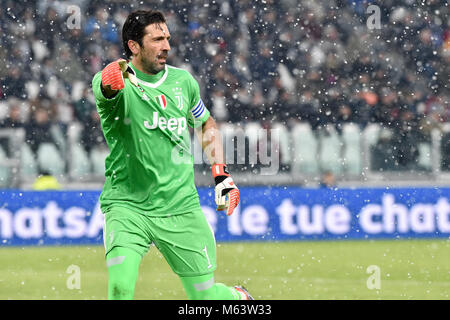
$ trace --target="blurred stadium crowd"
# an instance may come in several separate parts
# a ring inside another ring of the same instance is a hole
[[[414,0],[357,1],[344,0],[318,1],[294,0],[237,1],[233,0],[208,2],[196,0],[184,1],[91,1],[83,0],[61,1],[52,0],[36,1],[3,0],[0,15],[0,116],[1,128],[24,128],[30,157],[39,158],[39,147],[43,144],[54,144],[64,163],[63,172],[67,173],[72,157],[69,151],[70,140],[81,147],[77,152],[85,152],[88,158],[96,150],[106,150],[90,87],[91,78],[108,63],[122,57],[121,27],[129,12],[141,8],[159,9],[165,13],[172,36],[169,64],[189,69],[200,83],[203,99],[218,123],[246,125],[255,122],[264,129],[282,125],[291,135],[296,124],[306,124],[313,138],[340,136],[346,124],[356,124],[358,133],[362,133],[370,125],[377,125],[381,134],[373,144],[375,155],[373,169],[395,170],[400,169],[422,170],[432,167],[420,164],[420,143],[429,145],[426,157],[430,158],[432,129],[441,131],[441,170],[450,170],[450,140],[445,130],[450,120],[449,95],[450,55],[450,15],[447,0]],[[381,29],[369,29],[366,22],[370,15],[365,9],[372,3],[380,7]],[[75,11],[67,10],[71,4],[80,8],[80,28],[71,28]],[[6,157],[12,152],[3,138],[2,146]],[[290,152],[292,148],[286,146],[281,152]],[[55,150],[47,149],[47,156]]]

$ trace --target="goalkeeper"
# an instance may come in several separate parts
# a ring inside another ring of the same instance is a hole
[[[93,77],[92,86],[102,127],[110,152],[105,161],[105,182],[100,198],[101,209],[105,216],[104,240],[108,278],[108,299],[132,299],[142,257],[147,253],[152,243],[158,248],[174,272],[179,276],[189,299],[247,300],[252,298],[244,288],[239,286],[230,287],[214,281],[214,272],[216,268],[216,247],[214,235],[201,209],[195,184],[188,126],[193,127],[200,136],[203,149],[208,151],[215,183],[215,200],[219,210],[223,210],[230,216],[239,202],[239,192],[226,168],[220,136],[215,122],[201,100],[198,83],[187,71],[167,65],[166,61],[170,48],[169,42],[170,34],[161,11],[139,10],[130,14],[125,21],[122,32],[123,45],[129,61],[121,59],[111,63]]]

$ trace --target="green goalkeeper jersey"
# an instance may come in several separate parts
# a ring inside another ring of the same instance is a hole
[[[112,206],[125,206],[151,216],[163,216],[183,213],[200,206],[198,194],[194,181],[193,156],[190,151],[191,142],[188,126],[196,127],[204,123],[211,115],[201,100],[198,82],[185,70],[166,65],[164,70],[155,75],[149,75],[139,71],[129,62],[130,67],[135,71],[139,86],[135,86],[125,78],[125,88],[119,91],[117,95],[110,99],[105,98],[101,90],[101,71],[93,77],[92,85],[103,132],[110,151],[105,161],[105,183],[100,198],[102,212],[106,212]]]

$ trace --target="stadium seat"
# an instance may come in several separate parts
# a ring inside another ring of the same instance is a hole
[[[369,148],[377,143],[381,130],[381,128],[379,124],[371,123],[367,125],[363,131],[362,136],[365,141],[365,142]]]
[[[294,152],[293,155],[292,164],[293,172],[311,174],[316,174],[319,172],[319,168],[317,159],[318,143],[315,137],[310,125],[307,123],[297,123],[292,129],[291,133],[293,144],[293,148]]]
[[[43,143],[38,147],[37,154],[37,162],[40,169],[45,171],[55,176],[63,174],[65,166],[64,161],[61,155],[56,146],[52,143]]]
[[[71,126],[69,126],[67,131],[68,143],[68,151],[69,155],[68,159],[70,159],[69,164],[69,174],[73,180],[84,176],[89,174],[91,170],[91,165],[89,157],[87,153],[84,148],[80,144],[80,133],[82,129],[81,124],[75,121]]]
[[[51,131],[52,136],[54,139],[59,148],[62,159],[67,159],[67,151],[68,153],[67,143],[65,135],[60,127],[56,125],[52,125],[50,129]]]
[[[9,108],[8,103],[3,101],[0,101],[0,120],[2,120],[8,116]]]
[[[431,156],[432,152],[432,148],[430,143],[423,142],[419,142],[418,145],[419,156],[417,162],[418,166],[426,170],[431,170],[432,168],[432,158]]]
[[[439,150],[441,155],[437,162],[438,162],[438,166],[442,171],[446,172],[446,173],[450,171],[450,122],[443,124],[442,131],[440,134],[436,128],[432,134],[432,140],[435,141],[437,140],[439,145]]]
[[[364,129],[362,133],[363,143],[364,148],[363,151],[363,156],[366,160],[365,164],[371,171],[375,171],[379,170],[385,166],[385,160],[389,160],[391,159],[387,153],[388,149],[382,154],[378,152],[379,148],[378,143],[380,136],[388,134],[388,131],[383,131],[382,127],[378,124],[374,123],[369,123]]]
[[[96,147],[91,150],[89,156],[92,166],[92,175],[97,177],[104,176],[105,172],[105,160],[109,153],[109,152],[108,148],[98,147]]]
[[[76,145],[71,146],[70,153],[70,176],[74,179],[89,175],[91,171],[91,163],[89,159],[88,155],[83,146],[79,144],[74,144]]]
[[[21,146],[20,160],[21,166],[20,164],[20,169],[21,175],[23,179],[28,180],[35,179],[38,173],[37,166],[37,162],[33,153],[29,145],[25,143]]]
[[[341,154],[343,144],[338,134],[335,129],[333,125],[327,125],[327,127],[322,130],[319,135],[319,159],[320,165],[322,172],[328,171],[337,174],[342,174],[343,168]]]
[[[10,176],[11,172],[9,167],[5,165],[3,165],[6,161],[7,157],[6,153],[0,145],[0,187],[8,187],[9,179],[10,181]]]
[[[360,175],[362,171],[362,162],[361,135],[361,131],[358,125],[354,123],[348,123],[343,126],[342,134],[343,146],[343,163],[345,172],[352,175]]]

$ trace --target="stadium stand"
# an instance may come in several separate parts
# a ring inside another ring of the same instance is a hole
[[[366,24],[368,15],[365,10],[371,1],[323,0],[319,1],[269,0],[263,2],[226,0],[205,5],[203,1],[192,0],[188,6],[176,1],[109,1],[5,0],[0,11],[0,60],[5,67],[0,69],[0,130],[23,128],[26,133],[18,152],[12,152],[8,137],[0,135],[0,186],[5,187],[27,186],[43,171],[50,171],[68,186],[81,181],[102,181],[107,148],[101,132],[90,85],[93,75],[109,62],[122,57],[120,28],[129,12],[139,8],[158,8],[166,14],[172,37],[169,64],[190,70],[199,82],[204,101],[222,128],[244,130],[247,147],[258,140],[258,128],[275,129],[279,134],[276,146],[281,158],[280,172],[292,177],[302,177],[297,183],[329,171],[341,179],[354,179],[370,184],[370,177],[391,172],[410,174],[434,183],[450,172],[450,117],[448,79],[450,64],[449,8],[446,1],[428,0],[423,5],[407,0],[380,2],[382,28],[369,30]],[[80,7],[79,28],[68,24],[74,13],[67,10],[69,4]],[[253,172],[255,165],[235,165],[236,174]],[[231,131],[223,135],[225,140],[235,135]],[[196,166],[196,170],[204,170],[205,166]]]

